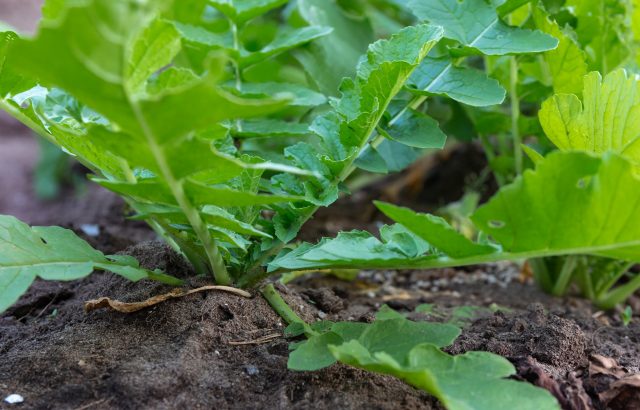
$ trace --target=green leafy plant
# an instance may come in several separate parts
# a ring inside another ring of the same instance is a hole
[[[143,219],[190,261],[199,274],[213,274],[217,283],[252,287],[271,275],[265,265],[289,242],[318,208],[334,202],[348,177],[358,169],[388,172],[404,169],[426,149],[442,148],[446,137],[436,122],[421,110],[428,95],[445,95],[473,105],[499,103],[504,94],[499,85],[453,58],[481,52],[492,54],[534,52],[553,48],[557,41],[544,33],[511,28],[500,22],[500,35],[510,39],[502,46],[490,46],[489,30],[483,30],[461,39],[455,30],[480,7],[486,27],[497,24],[498,14],[477,3],[464,10],[462,21],[419,14],[433,23],[404,27],[388,38],[372,43],[353,71],[353,77],[341,81],[340,96],[329,99],[310,88],[292,55],[305,67],[327,54],[327,44],[320,42],[308,48],[300,47],[323,37],[348,44],[354,31],[368,43],[373,31],[348,25],[347,15],[334,3],[300,2],[287,22],[274,25],[267,15],[286,2],[171,2],[81,0],[46,2],[38,35],[28,40],[8,31],[2,34],[0,88],[3,108],[90,168],[93,181],[123,196],[138,218]],[[298,82],[283,82],[280,70],[298,74]],[[457,46],[433,48],[445,36]],[[455,81],[468,83],[470,92],[463,96]],[[332,74],[340,80],[347,70],[338,64]],[[257,37],[253,25],[272,34]],[[451,25],[449,30],[433,24]],[[312,13],[320,7],[325,13]]]
[[[521,117],[520,78],[530,67],[517,61],[541,58],[544,64],[561,64],[551,50],[572,44],[555,36],[559,23],[541,30],[519,11],[524,2],[489,3],[482,0],[409,1],[405,6],[383,2],[352,8],[371,17],[357,20],[334,1],[223,0],[47,0],[37,36],[25,39],[8,30],[0,35],[0,106],[90,169],[95,182],[122,196],[134,213],[188,259],[199,274],[212,275],[217,284],[256,288],[272,275],[309,268],[418,267],[452,266],[501,260],[585,254],[633,261],[638,252],[640,231],[624,226],[623,219],[638,217],[620,204],[640,197],[640,184],[628,159],[610,152],[598,157],[572,151],[549,154],[472,215],[473,226],[462,235],[443,219],[380,203],[379,208],[398,224],[381,228],[379,239],[366,232],[341,233],[336,239],[290,248],[301,227],[321,207],[331,205],[346,188],[347,180],[356,172],[388,173],[402,170],[422,155],[445,145],[447,127],[460,118],[438,119],[433,106],[446,105],[474,121],[492,125],[490,106],[502,103],[509,88],[514,171],[518,174],[524,169],[520,127],[536,128]],[[309,368],[338,361],[371,370],[392,374],[435,395],[449,408],[468,408],[471,402],[488,409],[501,389],[511,391],[508,401],[524,395],[541,408],[558,407],[548,393],[505,379],[515,371],[506,360],[482,352],[453,357],[438,349],[453,342],[459,331],[451,325],[416,324],[389,314],[372,325],[337,323],[304,324],[268,283],[261,291],[277,312],[309,337],[292,355],[292,367]],[[94,269],[110,270],[133,280],[146,278],[179,285],[176,279],[140,268],[132,258],[101,255],[67,230],[31,227],[5,216],[0,251],[0,311],[15,301],[35,278],[69,280],[86,276]],[[628,291],[618,287],[602,296],[608,301],[617,300]],[[621,64],[622,59],[595,56],[593,64]],[[508,61],[508,81],[504,82],[504,61]],[[619,206],[605,218],[601,210]],[[568,205],[556,199],[561,195],[569,199]],[[393,10],[388,19],[380,10]],[[549,221],[558,217],[560,229]]]
[[[526,383],[504,379],[516,373],[513,365],[502,357],[486,352],[468,352],[462,355],[452,356],[440,350],[454,342],[460,333],[460,328],[450,324],[410,321],[395,311],[388,309],[379,311],[376,321],[371,324],[348,322],[319,322],[307,330],[308,340],[293,344],[288,364],[290,369],[301,371],[317,370],[338,362],[375,372],[393,375],[435,396],[449,409],[558,409],[559,405],[549,392]],[[293,324],[286,329],[289,336],[297,336],[305,332],[305,328],[299,324]]]

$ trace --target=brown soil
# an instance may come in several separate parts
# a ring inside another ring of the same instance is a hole
[[[269,408],[422,409],[441,408],[432,398],[395,379],[337,365],[318,372],[293,372],[286,369],[288,341],[281,337],[282,323],[260,296],[249,299],[218,292],[190,295],[129,315],[100,311],[84,314],[81,303],[103,295],[126,301],[137,301],[168,291],[167,287],[152,283],[130,283],[112,274],[96,274],[84,281],[65,283],[39,282],[0,319],[0,399],[16,392],[26,398],[22,405],[0,404],[0,408],[58,409]],[[485,349],[505,356],[517,366],[519,378],[550,389],[567,409],[639,409],[638,389],[624,383],[625,377],[640,372],[640,322],[635,318],[629,327],[622,326],[618,314],[597,312],[586,302],[577,298],[556,299],[540,292],[511,264],[453,270],[386,272],[363,272],[356,281],[348,283],[325,277],[306,278],[280,289],[293,307],[307,320],[321,319],[371,321],[376,310],[385,303],[417,320],[453,320],[465,326],[462,336],[448,349],[452,353]],[[101,234],[90,241],[108,253],[125,249],[149,268],[160,268],[180,277],[191,278],[190,268],[174,252],[157,242],[139,242],[155,237],[146,227],[123,218],[124,204],[105,190],[92,187],[81,197],[68,190],[61,199],[42,204],[31,192],[31,168],[36,158],[36,145],[18,130],[12,135],[0,138],[0,213],[11,213],[35,224],[61,224],[77,230],[82,222],[101,225]],[[368,205],[370,199],[397,193],[404,202],[420,201],[426,208],[459,197],[462,183],[448,184],[429,180],[435,175],[450,175],[443,164],[425,170],[426,177],[416,182],[447,188],[429,193],[434,199],[407,195],[406,188],[388,191],[389,180],[350,199],[342,200],[334,210],[323,211],[302,235],[311,240],[350,227],[374,229],[381,219]],[[444,165],[476,164],[461,175],[477,172],[483,163],[469,160],[478,154],[472,148],[447,153]],[[431,314],[413,312],[418,305],[425,303],[434,304]],[[234,344],[254,341],[268,335],[279,335],[264,344]],[[207,283],[203,278],[190,280],[193,286]],[[461,312],[459,306],[481,306]],[[634,310],[638,313],[638,301],[633,299]]]

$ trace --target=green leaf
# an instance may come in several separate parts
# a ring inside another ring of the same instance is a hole
[[[135,91],[140,91],[145,85],[147,79],[153,74],[162,68],[170,64],[181,48],[180,41],[180,37],[173,25],[161,20],[155,20],[152,24],[143,31],[134,42],[131,56],[127,68],[127,72],[126,76],[128,83],[127,87]]]
[[[326,97],[322,94],[300,85],[295,84],[271,82],[259,83],[245,83],[242,83],[241,91],[243,95],[269,96],[273,97],[279,94],[283,94],[291,98],[289,101],[289,106],[312,107],[320,106],[326,102]],[[235,84],[231,86],[236,87]]]
[[[610,153],[604,155],[602,159],[575,152],[561,153],[557,152],[549,155],[534,171],[527,171],[522,177],[503,189],[471,217],[476,226],[502,244],[504,251],[513,253],[588,254],[594,254],[633,261],[640,259],[640,225],[629,222],[640,220],[640,208],[628,205],[640,203],[640,180],[634,174],[632,164],[620,156]]]
[[[426,25],[408,27],[395,34],[387,40],[380,40],[370,46],[366,58],[361,60],[357,70],[356,82],[350,81],[345,81],[342,86],[343,97],[336,105],[336,110],[345,118],[360,140],[369,136],[381,118],[392,99],[402,88],[413,71],[439,39],[442,35],[442,28]]]
[[[539,7],[534,9],[534,20],[538,29],[553,36],[559,40],[558,48],[544,53],[544,58],[549,70],[550,77],[555,93],[568,93],[579,94],[582,90],[582,79],[587,73],[587,65],[585,53],[571,36],[572,33],[567,32],[569,28],[560,28],[557,22],[551,20],[550,16],[543,10]]]
[[[236,23],[241,24],[253,18],[261,15],[271,10],[281,6],[288,2],[285,0],[209,0],[210,4]]]
[[[419,18],[444,27],[446,37],[460,42],[463,46],[477,50],[487,55],[498,55],[540,52],[554,49],[559,42],[552,37],[541,32],[509,26],[500,20],[494,6],[482,0],[432,0],[428,1],[420,0],[410,0],[408,4],[409,9]]]
[[[539,162],[535,170],[528,170],[511,184],[504,187],[486,204],[479,208],[471,217],[476,228],[493,239],[495,244],[475,243],[468,240],[439,218],[386,204],[377,204],[388,216],[403,224],[405,228],[435,247],[436,251],[417,257],[403,257],[396,247],[380,241],[370,234],[363,232],[341,233],[334,239],[326,239],[314,246],[306,245],[271,262],[269,270],[290,270],[324,268],[362,268],[397,269],[445,267],[563,255],[593,255],[632,261],[640,261],[640,225],[631,221],[640,220],[640,188],[640,178],[636,175],[634,164],[614,153],[608,153],[599,158],[580,152],[564,152],[556,151]],[[450,255],[441,257],[437,251]]]
[[[442,218],[433,215],[416,213],[406,208],[396,206],[388,203],[376,202],[376,206],[386,215],[393,220],[403,225],[434,247],[452,258],[462,258],[470,256],[493,253],[496,249],[490,246],[478,244],[471,241],[459,233]]]
[[[556,400],[548,391],[523,382],[504,379],[515,374],[515,369],[509,361],[497,355],[485,352],[470,352],[457,356],[448,355],[432,344],[415,342],[412,349],[401,357],[391,355],[389,351],[373,352],[355,340],[338,346],[330,346],[330,351],[343,363],[379,373],[394,375],[410,384],[435,396],[450,410],[508,410],[516,408],[521,409],[542,410],[561,409]],[[395,336],[401,338],[403,334]]]
[[[470,68],[454,66],[449,58],[437,58],[427,57],[414,72],[410,80],[409,89],[412,93],[420,95],[443,95],[465,104],[473,106],[485,106],[501,104],[505,100],[506,91],[497,80],[487,77],[483,72]]]
[[[256,120],[246,120],[239,122],[235,122],[231,124],[232,128],[231,132],[235,137],[244,138],[269,137],[279,137],[304,136],[309,134],[309,124],[299,123],[293,123],[281,120],[273,119],[260,119]]]
[[[593,72],[584,77],[583,102],[574,94],[558,94],[543,103],[539,115],[540,121],[545,132],[551,141],[562,150],[581,150],[599,154],[609,151],[616,152],[627,157],[636,163],[640,163],[640,92],[640,81],[633,76],[629,76],[621,69],[608,74],[603,81],[599,73]]]
[[[460,335],[460,328],[450,324],[409,321],[395,311],[383,308],[373,324],[346,322],[333,323],[329,329],[312,336],[306,341],[293,345],[287,366],[294,370],[317,370],[331,365],[337,361],[371,371],[395,376],[437,397],[449,409],[459,410],[478,409],[485,410],[522,408],[529,409],[560,409],[551,393],[528,384],[504,379],[515,374],[515,369],[509,361],[499,356],[484,352],[469,352],[463,355],[450,356],[439,349],[449,345]]]
[[[140,268],[134,258],[123,258],[119,256],[106,256],[101,252],[96,250],[69,230],[56,227],[30,227],[12,216],[0,215],[0,312],[4,311],[14,303],[29,287],[36,278],[47,280],[61,280],[66,281],[79,279],[88,276],[95,269],[108,270],[134,281],[150,277],[150,271]],[[181,284],[180,280],[164,275],[162,278],[164,282],[175,285]]]
[[[368,46],[375,39],[368,21],[361,19],[350,18],[340,7],[337,2],[324,0],[297,0],[298,11],[307,23],[313,26],[326,26],[334,28],[332,33],[325,37],[319,39],[311,44],[310,50],[300,50],[296,53],[296,57],[304,67],[310,78],[325,95],[335,95],[343,78],[348,77],[353,77],[358,60],[366,51]]]
[[[251,52],[241,53],[240,63],[241,67],[246,67],[294,48],[311,41],[327,35],[333,30],[329,27],[313,26],[296,29],[287,28],[280,31],[274,40],[268,45],[262,49],[256,52]]]
[[[409,109],[385,130],[385,136],[395,141],[411,147],[427,149],[440,149],[444,147],[447,137],[440,129],[437,121],[430,117],[417,111]]]
[[[426,343],[439,347],[449,346],[461,333],[458,327],[448,324],[409,321],[400,316],[387,316],[388,318],[378,319],[372,324],[341,322],[333,324],[328,332],[319,334],[298,345],[290,355],[288,363],[289,368],[295,370],[317,370],[331,365],[337,361],[331,351],[331,346],[336,346],[356,340],[372,352],[388,352],[396,357],[406,356],[411,348],[417,344]]]

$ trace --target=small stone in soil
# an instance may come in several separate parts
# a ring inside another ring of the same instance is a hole
[[[81,223],[80,228],[84,234],[85,233],[88,236],[92,237],[96,237],[100,235],[100,229],[99,225],[93,224],[82,224]]]
[[[6,403],[13,404],[18,404],[24,402],[24,397],[18,394],[10,394],[10,395],[4,398],[4,400]]]
[[[248,375],[252,376],[257,375],[259,374],[259,370],[256,366],[252,365],[246,365],[245,367],[245,371]]]

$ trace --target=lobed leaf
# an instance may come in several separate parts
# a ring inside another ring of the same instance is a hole
[[[551,141],[562,150],[582,150],[599,154],[611,151],[624,155],[636,163],[640,162],[640,90],[640,81],[633,76],[629,76],[624,70],[620,69],[608,74],[603,80],[599,72],[593,72],[584,77],[583,101],[573,94],[557,94],[543,103],[539,115],[540,121],[545,132]]]
[[[572,37],[572,33],[568,32],[569,28],[561,28],[557,22],[552,20],[548,14],[541,8],[537,7],[533,12],[534,20],[538,29],[555,37],[559,41],[557,49],[548,51],[543,54],[545,61],[548,66],[551,82],[556,93],[568,93],[579,94],[582,90],[582,79],[587,73],[587,69],[586,54]]]
[[[560,409],[559,405],[550,393],[527,383],[506,379],[517,372],[509,361],[497,355],[485,352],[470,352],[455,357],[443,352],[439,349],[449,345],[460,335],[460,328],[450,324],[422,322],[413,322],[392,310],[380,311],[373,324],[346,322],[334,323],[322,330],[318,329],[308,340],[293,345],[287,367],[296,370],[317,370],[331,365],[337,361],[371,371],[395,376],[437,397],[447,408],[452,410],[485,409],[489,410],[518,408],[531,409]]]
[[[133,281],[148,278],[179,286],[181,281],[159,272],[151,272],[140,267],[135,259],[121,255],[107,256],[96,250],[69,230],[57,227],[30,227],[12,216],[0,215],[0,312],[4,311],[16,301],[26,291],[36,278],[47,280],[61,280],[66,281],[79,279],[87,276],[97,269],[111,271]]]

